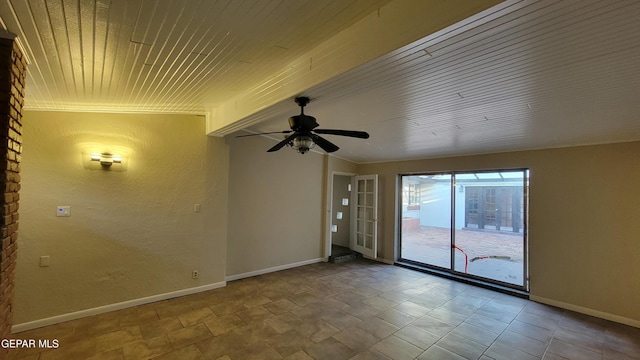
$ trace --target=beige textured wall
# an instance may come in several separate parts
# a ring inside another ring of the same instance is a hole
[[[589,311],[594,314],[603,313],[629,320],[634,324],[640,324],[640,240],[640,185],[640,142],[615,144],[424,160],[360,165],[360,174],[380,173],[380,191],[379,256],[389,260],[394,259],[396,178],[399,172],[473,170],[530,167],[530,218],[529,231],[531,296],[536,299]]]
[[[275,142],[260,137],[228,140],[204,136],[204,120],[198,116],[132,115],[26,112],[24,116],[24,136],[18,265],[16,272],[16,324],[89,308],[224,281],[225,274],[231,276],[320,258],[325,255],[328,223],[328,182],[334,171],[364,174],[380,174],[379,258],[394,260],[396,181],[398,172],[472,170],[527,167],[531,169],[530,240],[531,296],[640,322],[640,261],[640,206],[640,165],[638,161],[640,142],[413,161],[359,165],[317,153],[300,155],[287,148],[275,153],[265,153]],[[127,153],[127,172],[88,170],[83,166],[82,151],[99,143]],[[55,218],[56,205],[71,205],[72,217]],[[39,256],[51,255],[50,267],[38,267]],[[191,269],[200,270],[200,280],[191,280]],[[203,205],[200,213],[192,212],[195,202]]]
[[[171,115],[134,115],[50,112],[25,112],[18,264],[16,275],[16,301],[15,324],[120,302],[224,281],[225,273],[228,178],[228,149],[223,139],[205,136],[205,120],[199,116]],[[82,152],[86,150],[125,152],[127,171],[121,172],[88,169],[83,166]],[[56,218],[57,205],[71,205],[71,217]],[[39,257],[49,255],[52,263],[49,267],[39,267]],[[191,278],[191,269],[199,269],[200,279]],[[201,204],[201,212],[194,212],[195,203]]]
[[[323,156],[312,152],[302,155],[286,147],[275,153],[269,153],[265,151],[277,143],[259,136],[239,139],[228,138],[230,149],[229,223],[227,257],[227,275],[232,276],[315,259],[322,257]]]

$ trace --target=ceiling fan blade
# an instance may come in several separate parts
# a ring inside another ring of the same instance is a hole
[[[298,136],[298,133],[293,133],[282,141],[277,144],[268,150],[266,151],[269,152],[274,152],[279,150],[286,145],[291,141],[297,136]]]
[[[315,129],[313,131],[319,134],[323,134],[336,135],[352,137],[358,138],[367,139],[369,138],[369,134],[367,132],[361,131],[346,130],[328,129]]]
[[[292,130],[286,130],[282,131],[268,132],[249,134],[236,136],[236,138],[248,137],[253,136],[263,135],[270,134],[285,134],[293,132]]]
[[[315,143],[325,151],[328,153],[334,152],[338,150],[340,148],[339,147],[325,139],[317,135],[313,134],[312,133],[312,138]]]

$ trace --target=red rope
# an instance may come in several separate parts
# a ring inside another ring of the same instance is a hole
[[[507,256],[493,255],[489,255],[491,256],[481,256],[475,257],[470,260],[470,262],[473,262],[478,260],[487,259],[494,259],[511,260],[511,257]]]
[[[473,262],[478,260],[487,259],[498,259],[509,260],[512,258],[508,256],[496,256],[492,255],[490,256],[481,256],[475,257],[470,261]],[[464,254],[465,258],[465,264],[464,273],[467,273],[469,260],[467,253],[463,250],[457,246],[452,244],[452,248],[458,250]]]
[[[464,254],[465,258],[465,264],[464,273],[467,273],[468,265],[468,256],[465,251],[455,245],[452,244],[452,248],[456,249],[460,251]]]

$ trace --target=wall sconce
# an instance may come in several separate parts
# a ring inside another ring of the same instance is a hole
[[[99,161],[100,165],[104,167],[109,167],[113,165],[114,163],[119,164],[123,163],[122,162],[122,158],[120,155],[116,155],[109,153],[92,153],[91,156],[91,161]]]
[[[104,152],[100,153],[96,152],[83,152],[83,164],[86,169],[95,170],[106,170],[119,172],[126,171],[127,167],[125,163],[126,158],[122,155],[116,154],[109,152]]]

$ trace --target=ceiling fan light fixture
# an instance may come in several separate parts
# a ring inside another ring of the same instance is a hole
[[[304,136],[299,136],[294,139],[291,143],[291,147],[299,153],[304,154],[314,147],[315,145],[311,137],[302,135]]]

